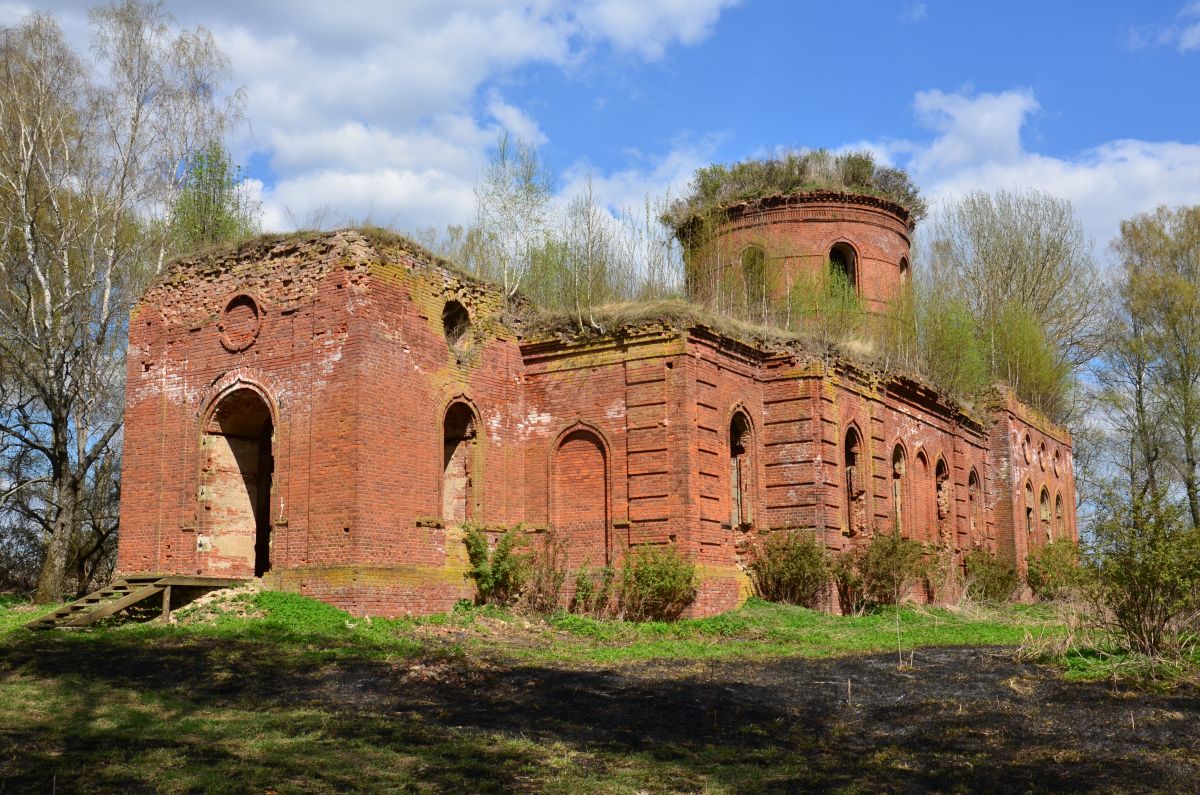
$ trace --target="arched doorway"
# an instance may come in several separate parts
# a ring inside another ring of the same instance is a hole
[[[599,568],[612,562],[608,526],[608,485],[607,459],[604,444],[597,434],[587,428],[577,428],[564,435],[555,449],[552,470],[552,525],[566,544],[568,569],[574,571],[584,566]]]
[[[274,463],[272,446],[274,429],[270,407],[259,393],[249,388],[240,388],[229,393],[219,400],[205,425],[204,432],[206,495],[204,530],[209,539],[215,560],[228,561],[234,575],[260,577],[271,569],[271,492]]]
[[[730,424],[729,439],[731,511],[730,523],[735,529],[752,523],[751,488],[753,473],[750,450],[752,446],[749,421],[745,413],[739,411],[734,414]]]
[[[455,402],[448,409],[444,418],[443,430],[442,519],[447,526],[458,525],[474,518],[476,454],[477,450],[477,425],[474,411],[467,403]]]

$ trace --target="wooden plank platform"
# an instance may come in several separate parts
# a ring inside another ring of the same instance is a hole
[[[160,594],[162,603],[161,620],[168,621],[170,616],[172,591],[173,587],[210,590],[229,587],[244,583],[246,579],[153,573],[124,574],[105,587],[25,624],[26,629],[80,628],[114,615]]]

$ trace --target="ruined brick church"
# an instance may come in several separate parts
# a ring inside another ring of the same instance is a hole
[[[730,332],[702,321],[661,318],[583,336],[525,324],[495,287],[473,280],[404,240],[364,230],[261,238],[232,249],[176,261],[145,294],[130,319],[119,572],[263,578],[267,586],[309,594],[362,615],[442,612],[472,594],[461,527],[468,521],[494,531],[519,526],[532,536],[552,529],[566,540],[568,568],[604,566],[634,545],[674,544],[696,561],[701,584],[692,615],[733,609],[751,593],[743,559],[751,539],[782,528],[813,528],[834,552],[894,527],[961,560],[965,550],[984,545],[1023,569],[1030,548],[1077,535],[1070,435],[1002,390],[987,408],[968,409],[916,378]],[[833,265],[840,269],[869,311],[883,310],[908,279],[912,220],[903,206],[872,196],[822,191],[764,199],[726,208],[713,256],[692,256],[687,267],[693,298],[715,280],[769,271],[763,290]]]

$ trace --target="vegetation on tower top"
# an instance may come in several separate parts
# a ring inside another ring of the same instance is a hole
[[[731,165],[715,164],[698,169],[694,174],[689,193],[672,203],[662,219],[678,231],[693,219],[706,213],[735,203],[779,195],[800,194],[822,190],[838,190],[881,197],[904,207],[914,221],[925,217],[927,206],[908,174],[903,169],[877,164],[871,152],[861,151],[834,154],[824,149],[802,151],[788,151],[768,159],[748,159]]]

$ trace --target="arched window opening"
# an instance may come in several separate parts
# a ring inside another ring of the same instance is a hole
[[[1064,506],[1061,494],[1056,494],[1055,499],[1055,510],[1054,531],[1053,540],[1061,540],[1066,529],[1064,523],[1065,519],[1064,512]]]
[[[829,258],[831,276],[834,280],[834,289],[844,289],[848,292],[857,293],[857,287],[856,270],[857,266],[855,250],[846,243],[837,243],[830,249]]]
[[[952,492],[948,468],[944,459],[939,458],[935,467],[935,500],[937,520],[938,540],[945,545],[952,540],[953,517]]]
[[[908,286],[910,279],[910,265],[907,257],[902,257],[899,264],[899,283],[902,290]]]
[[[750,246],[741,253],[741,269],[745,292],[747,309],[751,316],[760,319],[765,319],[768,300],[768,292],[766,258],[765,250],[758,246]]]
[[[444,451],[442,493],[442,519],[446,525],[460,524],[473,518],[475,462],[477,439],[477,425],[474,412],[467,404],[459,402],[451,405],[447,411],[443,426]]]
[[[748,417],[740,411],[734,414],[730,424],[729,437],[731,504],[731,525],[735,528],[749,526],[753,520],[750,495],[753,472],[751,461],[751,435]]]
[[[844,475],[846,510],[846,534],[852,536],[867,532],[866,492],[866,474],[862,459],[861,439],[857,430],[852,427],[846,433],[844,449]]]
[[[1042,534],[1038,541],[1042,543],[1053,540],[1051,505],[1049,492],[1044,486],[1040,494],[1040,516]]]
[[[451,300],[447,302],[443,308],[442,319],[445,336],[449,347],[456,352],[461,350],[465,346],[470,328],[470,318],[467,310],[460,302]]]
[[[235,565],[241,569],[235,576],[244,576],[252,571],[254,576],[261,577],[271,569],[271,492],[274,467],[273,450],[273,423],[269,406],[255,390],[244,388],[233,391],[220,400],[206,424],[203,443],[206,452],[205,471],[208,488],[205,492],[205,525],[212,552],[224,558],[242,558]],[[248,553],[252,538],[253,560]]]
[[[569,571],[577,571],[582,567],[601,568],[613,562],[608,515],[609,489],[606,448],[600,437],[588,428],[581,427],[566,434],[555,449],[552,467],[552,500],[551,523],[566,546],[566,563]]]
[[[906,463],[904,451],[901,445],[897,444],[893,450],[891,474],[892,484],[893,530],[907,536],[907,529],[905,525],[906,515],[904,508],[905,496],[907,492],[906,483]]]
[[[1032,485],[1027,482],[1025,486],[1025,512],[1027,533],[1031,543],[1035,536],[1034,494]]]
[[[919,450],[915,458],[916,466],[915,479],[913,485],[913,490],[917,497],[915,501],[915,520],[916,524],[914,537],[919,540],[927,540],[932,534],[930,530],[930,515],[927,494],[927,489],[929,482],[929,473],[928,462],[924,452]]]
[[[982,546],[984,542],[984,531],[981,507],[982,503],[982,496],[980,492],[980,482],[975,470],[971,470],[968,479],[967,497],[968,501],[969,533],[969,539],[972,546]]]

